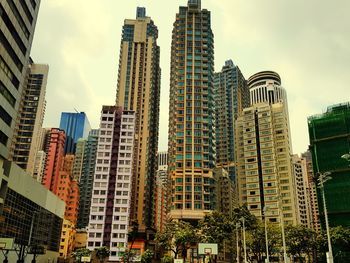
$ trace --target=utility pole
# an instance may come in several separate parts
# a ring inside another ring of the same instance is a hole
[[[269,255],[268,240],[267,225],[267,220],[266,216],[267,208],[266,205],[263,210],[264,214],[264,218],[265,230],[265,234],[266,250],[266,261],[264,262],[269,263]]]
[[[319,173],[318,181],[319,183],[319,187],[321,190],[323,202],[324,211],[326,228],[328,244],[328,252],[326,253],[327,263],[333,263],[333,256],[331,240],[329,226],[327,209],[326,202],[324,187],[324,183],[329,180],[332,179],[329,175],[332,174],[329,172],[325,172],[323,173]]]

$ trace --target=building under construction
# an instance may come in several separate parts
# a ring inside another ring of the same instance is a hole
[[[328,107],[326,112],[322,114],[309,117],[308,122],[310,145],[310,150],[312,153],[314,172],[315,175],[326,172],[330,172],[332,179],[326,182],[324,187],[330,226],[336,226],[340,225],[350,227],[350,163],[341,156],[350,152],[350,102]],[[323,206],[319,205],[320,213],[320,218],[323,226],[324,220]],[[320,191],[318,191],[319,204],[323,204],[322,201]]]

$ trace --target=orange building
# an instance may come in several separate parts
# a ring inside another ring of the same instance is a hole
[[[66,203],[65,218],[69,220],[76,226],[77,222],[78,214],[79,200],[80,196],[79,191],[79,184],[77,180],[72,180],[70,186],[70,193],[69,198]]]
[[[53,127],[50,131],[48,140],[47,149],[46,148],[47,155],[44,174],[43,178],[42,183],[46,188],[52,192],[57,195],[58,186],[60,178],[60,172],[62,169],[64,158],[64,150],[65,140],[66,136],[64,131]]]

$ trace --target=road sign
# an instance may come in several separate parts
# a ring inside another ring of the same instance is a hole
[[[14,243],[14,238],[0,238],[0,250],[9,250],[13,249]]]
[[[44,246],[38,245],[32,245],[34,246],[30,246],[29,249],[28,254],[31,254],[42,255],[46,253],[46,250]]]
[[[91,257],[89,256],[84,256],[82,257],[81,258],[81,262],[90,262],[91,261]]]

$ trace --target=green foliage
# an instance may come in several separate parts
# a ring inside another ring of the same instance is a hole
[[[141,256],[141,263],[151,263],[153,258],[153,252],[151,250],[147,249]]]
[[[103,247],[95,248],[96,253],[96,257],[99,259],[100,263],[103,263],[106,258],[109,257],[110,253],[110,252],[109,248],[108,248],[104,246]]]
[[[220,243],[224,240],[228,240],[231,237],[235,227],[232,221],[228,216],[222,213],[215,211],[205,216],[199,223],[200,227],[201,225],[202,242],[215,243]]]
[[[241,222],[241,219],[244,218],[245,220],[245,226],[247,230],[253,229],[257,227],[258,223],[258,221],[256,217],[253,214],[252,215],[248,209],[247,205],[245,203],[245,205],[237,207],[233,209],[233,213],[231,217],[231,218],[234,223]]]
[[[125,251],[121,252],[121,256],[122,262],[128,263],[129,262],[133,261],[136,256],[136,254],[134,250],[132,249],[125,249]]]
[[[304,254],[308,254],[310,253],[316,248],[317,244],[317,237],[316,232],[310,229],[300,225],[294,226],[290,225],[286,227],[286,240],[287,252],[293,256],[301,257],[303,253]]]
[[[85,248],[80,248],[71,253],[71,256],[78,262],[80,262],[81,258],[85,256],[90,256],[91,252],[89,249]]]
[[[264,222],[260,222],[252,229],[247,232],[247,245],[256,259],[261,260],[263,255],[266,253],[265,227]],[[281,241],[281,233],[279,227],[268,222],[267,226],[268,246],[270,255],[278,253],[280,249],[279,249]]]
[[[173,262],[173,258],[171,256],[167,255],[163,256],[161,259],[161,263],[172,263]]]
[[[187,222],[171,220],[166,223],[163,231],[156,234],[155,240],[158,246],[166,250],[170,250],[174,252],[176,259],[180,252],[184,258],[186,258],[187,250],[193,243],[197,243],[199,240],[199,236],[194,226]]]

